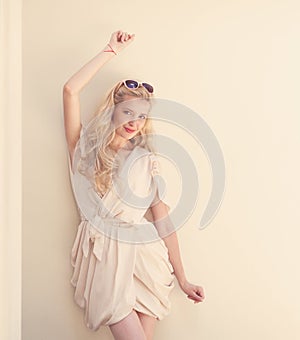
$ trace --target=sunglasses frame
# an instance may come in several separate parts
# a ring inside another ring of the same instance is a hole
[[[154,88],[151,84],[144,82],[140,82],[136,80],[132,79],[125,79],[127,80],[123,80],[122,83],[127,89],[136,89],[141,86],[142,86],[151,94],[155,93],[154,92]],[[135,87],[129,87],[126,83],[126,82],[130,82],[128,81],[136,83],[138,85]],[[149,88],[153,90],[151,91],[148,90],[150,89],[146,87],[151,87]]]

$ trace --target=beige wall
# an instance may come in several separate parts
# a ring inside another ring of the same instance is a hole
[[[21,169],[22,160],[21,153],[21,143],[22,93],[21,89],[22,53],[21,47],[22,29],[21,25],[22,21],[21,0],[0,0],[0,339],[7,340],[17,340],[21,338],[21,237],[22,224]]]
[[[251,340],[294,340],[300,336],[299,253],[299,191],[300,187],[299,132],[300,120],[299,87],[300,71],[299,24],[300,4],[292,0],[262,1],[169,1],[87,1],[53,0],[49,1],[26,1],[23,5],[23,294],[23,340],[47,340],[112,339],[108,328],[93,333],[84,327],[82,311],[72,301],[73,290],[69,282],[71,271],[69,256],[76,231],[78,219],[68,177],[67,158],[63,127],[62,86],[71,74],[92,57],[106,44],[111,32],[120,29],[136,33],[136,42],[109,63],[82,92],[83,119],[87,119],[106,89],[120,79],[131,76],[146,80],[154,84],[160,97],[177,101],[200,113],[217,136],[224,154],[226,165],[226,190],[220,211],[210,225],[201,232],[196,227],[210,191],[210,170],[204,156],[201,161],[202,195],[195,214],[179,232],[182,255],[188,279],[203,286],[206,294],[205,302],[195,305],[176,288],[171,297],[173,306],[172,312],[156,329],[156,339]]]

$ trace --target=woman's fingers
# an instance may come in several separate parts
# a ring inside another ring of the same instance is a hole
[[[196,303],[203,301],[204,297],[204,293],[202,288],[198,286],[194,286],[190,293],[189,291],[188,298],[192,299]]]
[[[131,35],[126,32],[122,32],[121,37],[120,35],[120,40],[122,43],[127,42],[130,38],[131,40],[132,35]]]
[[[197,300],[194,296],[190,296],[189,294],[188,298],[192,300],[193,301],[195,302],[193,303],[198,303],[202,301],[203,300]]]
[[[113,34],[116,38],[117,42],[119,42],[123,43],[134,38],[135,36],[134,34],[130,34],[126,32],[120,30],[113,33],[115,34]]]
[[[109,43],[115,52],[118,53],[124,49],[129,44],[134,40],[135,36],[135,34],[130,34],[121,30],[115,31],[112,35]]]
[[[128,43],[133,41],[135,37],[135,35],[133,34],[130,35],[129,34],[125,42],[129,42]]]
[[[188,298],[194,301],[194,303],[198,303],[203,301],[204,299],[204,291],[202,287],[197,285],[192,284],[187,281],[185,283],[181,285],[181,289],[186,293]]]
[[[204,300],[198,296],[194,295],[188,295],[188,298],[192,300],[196,303],[202,302]]]
[[[120,30],[116,32],[117,34],[117,40],[120,40],[121,34],[122,36],[122,31]]]
[[[124,32],[123,34],[123,38],[122,42],[128,41],[127,40],[128,36],[127,32]]]
[[[202,298],[206,297],[204,296],[204,292],[202,287],[198,287],[197,285],[196,294],[198,295]]]

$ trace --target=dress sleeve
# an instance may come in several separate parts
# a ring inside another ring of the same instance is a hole
[[[164,175],[163,169],[156,155],[151,154],[150,159],[150,170],[152,181],[152,189],[155,193],[154,198],[150,206],[145,215],[145,218],[150,221],[154,224],[161,238],[165,237],[169,235],[175,231],[175,225],[172,220],[171,215],[171,205],[168,199],[168,183],[167,179],[168,177]],[[167,206],[168,214],[161,219],[155,220],[151,209],[157,202],[161,201]]]
[[[152,181],[152,186],[156,193],[154,198],[151,204],[151,206],[155,205],[158,201],[163,201],[167,207],[168,211],[170,211],[171,207],[171,205],[167,197],[167,190],[168,184],[165,176],[164,175],[163,170],[159,161],[156,155],[152,154],[150,156],[150,170]]]

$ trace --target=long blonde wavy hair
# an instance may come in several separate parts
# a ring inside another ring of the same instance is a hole
[[[146,90],[142,85],[136,89],[128,89],[121,80],[109,91],[103,103],[95,113],[87,127],[83,136],[84,152],[81,151],[81,156],[78,168],[79,172],[87,177],[94,185],[95,189],[102,197],[112,184],[112,175],[118,166],[115,161],[116,152],[109,147],[115,136],[115,127],[113,121],[112,122],[115,106],[120,103],[126,101],[126,96],[136,97],[138,99],[143,99],[149,102],[151,108],[151,99],[154,96]],[[134,146],[138,145],[145,148],[150,151],[154,152],[151,141],[151,137],[153,130],[151,119],[147,117],[144,126],[136,136],[129,140]]]

